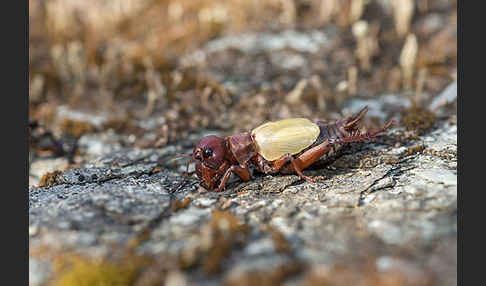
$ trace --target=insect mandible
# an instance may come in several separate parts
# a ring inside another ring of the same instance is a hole
[[[250,166],[254,166],[261,172],[267,174],[298,174],[299,178],[315,183],[315,178],[304,175],[302,171],[323,158],[328,157],[340,149],[345,143],[365,141],[372,138],[388,129],[394,123],[393,119],[378,130],[371,132],[361,132],[359,124],[360,120],[364,117],[368,110],[366,106],[354,115],[329,123],[319,120],[313,121],[303,118],[294,118],[265,123],[250,131],[222,138],[217,136],[211,135],[205,137],[197,143],[191,155],[195,165],[195,173],[199,180],[200,185],[209,190],[219,192],[225,189],[226,184],[232,173],[234,173],[245,182],[251,180]]]

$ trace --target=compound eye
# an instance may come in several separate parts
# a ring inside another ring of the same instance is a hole
[[[207,148],[203,150],[203,156],[204,158],[208,158],[212,156],[213,152],[213,150],[209,148]]]

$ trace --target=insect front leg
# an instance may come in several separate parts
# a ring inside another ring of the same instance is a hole
[[[244,166],[234,165],[229,168],[226,171],[220,183],[216,192],[221,192],[225,187],[226,183],[230,177],[233,172],[237,175],[243,180],[248,182],[251,178],[251,174],[247,166]]]

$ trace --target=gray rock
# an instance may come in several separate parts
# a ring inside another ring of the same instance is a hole
[[[207,44],[205,49],[209,52],[213,52],[233,48],[238,49],[244,52],[257,52],[263,50],[271,52],[286,49],[293,49],[302,52],[316,53],[322,45],[328,44],[328,40],[326,35],[323,31],[316,30],[309,33],[304,33],[294,30],[285,30],[278,33],[259,33],[257,34],[249,33],[236,36],[230,36],[211,41]]]
[[[398,110],[407,108],[411,106],[411,101],[407,97],[394,94],[388,94],[380,96],[377,100],[377,98],[365,99],[353,98],[346,102],[343,109],[343,114],[354,114],[363,108],[363,106],[368,106],[367,116],[381,118],[383,121],[388,113],[386,109],[390,109],[391,106],[393,110]]]
[[[429,107],[431,110],[435,110],[437,108],[441,105],[456,100],[457,96],[457,81],[455,81],[452,83],[447,87],[440,94],[436,96],[430,104]]]

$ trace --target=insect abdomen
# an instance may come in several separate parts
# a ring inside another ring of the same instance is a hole
[[[318,145],[330,139],[336,139],[345,137],[345,136],[341,131],[338,125],[334,123],[333,124],[329,124],[320,122],[317,122],[318,127],[319,125],[320,133],[316,141],[313,145]]]
[[[320,133],[317,139],[308,149],[318,145],[330,139],[336,139],[345,137],[345,134],[342,133],[340,129],[340,125],[333,123],[329,124],[321,121],[315,122],[319,127]],[[328,152],[321,157],[319,161],[322,162],[333,156],[343,148],[343,144],[334,144]]]
[[[316,123],[304,118],[293,118],[272,122],[268,122],[254,129],[251,133],[254,139],[259,154],[268,161],[273,161],[280,158],[286,154],[295,155],[312,145],[320,135],[320,128]]]

